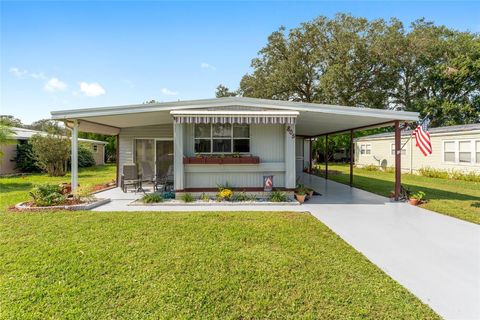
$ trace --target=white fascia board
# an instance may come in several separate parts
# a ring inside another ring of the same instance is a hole
[[[249,98],[230,97],[225,98],[183,101],[170,102],[153,104],[142,104],[121,106],[94,108],[53,111],[51,113],[53,119],[77,119],[83,117],[89,117],[139,113],[204,108],[234,106],[243,106],[272,109],[291,110],[302,112],[308,112],[338,114],[357,116],[369,116],[378,118],[411,121],[417,121],[420,115],[416,112],[393,111],[389,110],[365,108],[359,108],[343,106],[320,104],[261,99]]]

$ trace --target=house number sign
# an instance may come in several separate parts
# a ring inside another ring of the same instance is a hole
[[[290,126],[287,126],[286,131],[291,135],[292,139],[295,138],[295,134],[293,130]]]

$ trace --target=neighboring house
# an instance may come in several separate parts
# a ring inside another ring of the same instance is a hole
[[[46,132],[39,131],[22,128],[11,128],[14,133],[11,139],[12,143],[6,145],[0,146],[0,147],[3,152],[3,156],[0,160],[0,175],[18,173],[18,172],[15,168],[15,160],[17,145],[19,144],[26,143],[28,139],[37,134],[46,135]],[[105,146],[107,142],[80,138],[78,140],[91,148],[96,165],[103,165],[105,156]]]
[[[395,121],[418,121],[418,113],[297,102],[235,97],[224,98],[84,109],[57,111],[51,113],[53,119],[63,121],[73,130],[73,137],[80,131],[116,135],[118,140],[118,179],[125,164],[149,164],[159,177],[170,171],[174,173],[174,188],[177,193],[211,191],[224,184],[245,190],[263,190],[263,176],[272,175],[274,187],[287,190],[295,189],[297,176],[308,163],[308,140],[321,134],[375,125],[391,125]],[[72,172],[72,185],[76,186],[76,172]]]
[[[412,131],[410,130],[402,132],[402,170],[406,171],[413,172],[423,167],[427,167],[444,170],[476,171],[480,171],[480,123],[475,124],[461,125],[434,128],[430,128],[429,132],[431,137],[432,151],[432,155],[424,156],[416,145],[415,138],[410,139]],[[393,167],[395,163],[394,138],[394,133],[382,133],[363,137],[355,139],[355,164],[360,167],[367,165],[374,165],[384,167]]]

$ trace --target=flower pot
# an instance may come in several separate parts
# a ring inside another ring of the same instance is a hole
[[[306,194],[303,195],[295,194],[295,197],[300,203],[304,203],[305,202]]]
[[[418,199],[410,198],[409,201],[410,204],[416,206],[420,203],[420,200]]]

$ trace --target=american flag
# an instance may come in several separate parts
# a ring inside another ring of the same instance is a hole
[[[420,150],[423,154],[425,156],[426,156],[432,153],[432,148],[430,139],[430,135],[428,131],[429,123],[430,125],[430,120],[426,117],[417,127],[413,132],[412,134],[416,139],[416,145]]]

